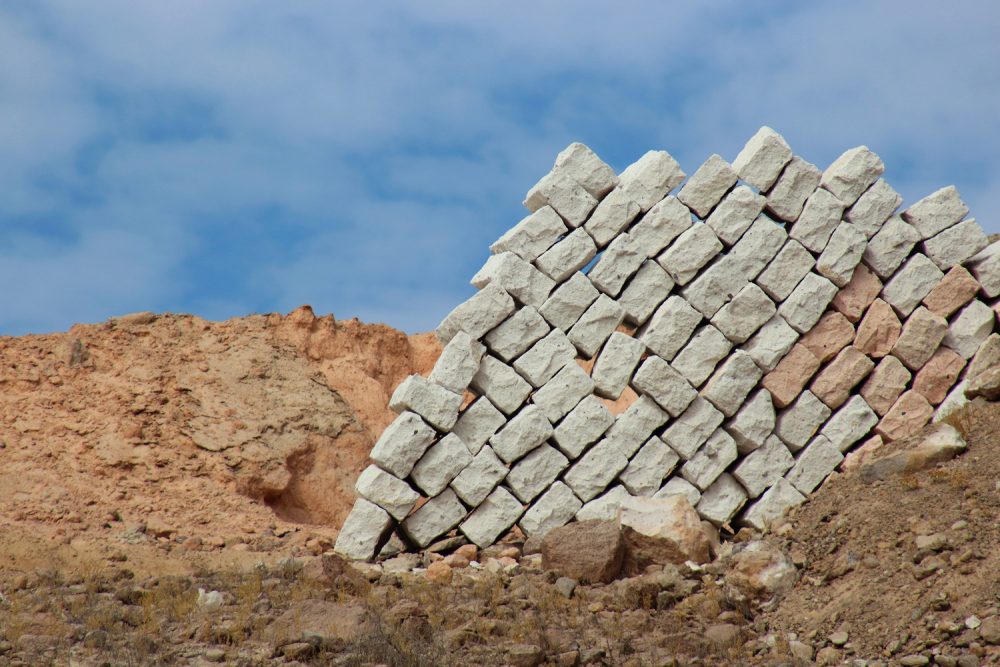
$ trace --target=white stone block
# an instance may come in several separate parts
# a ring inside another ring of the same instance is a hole
[[[629,225],[640,213],[640,206],[620,187],[614,189],[608,196],[601,201],[583,227],[594,240],[598,247],[604,247],[626,229]]]
[[[419,375],[415,374],[405,379],[395,390],[390,398],[389,408],[398,413],[410,411],[419,415],[432,426],[441,431],[449,431],[457,421],[458,411],[462,402],[462,396],[428,380]]]
[[[385,470],[400,478],[405,478],[437,436],[434,429],[427,425],[417,414],[410,412],[403,412],[385,429],[372,449],[368,457]]]
[[[844,215],[844,219],[851,223],[869,239],[877,233],[902,202],[902,197],[884,179],[878,179],[851,207]]]
[[[969,403],[965,393],[968,383],[968,379],[964,379],[956,385],[938,407],[934,415],[933,420],[935,424]]]
[[[827,421],[832,413],[831,409],[827,406],[810,391],[805,390],[796,399],[794,403],[777,415],[775,429],[775,433],[788,447],[792,452],[796,452],[803,448],[813,437],[821,425]]]
[[[638,496],[652,496],[661,486],[665,478],[673,471],[680,459],[677,454],[658,438],[654,436],[643,445],[635,455],[620,476],[622,483],[631,494]]]
[[[708,217],[705,222],[715,233],[720,240],[727,246],[734,245],[761,213],[767,201],[766,197],[757,193],[745,186],[738,186],[731,191],[719,204]]]
[[[942,188],[922,199],[903,211],[902,216],[920,235],[920,239],[926,239],[934,236],[962,220],[968,212],[968,208],[962,200],[954,185]]]
[[[618,182],[618,178],[613,169],[603,161],[586,145],[575,141],[557,155],[553,169],[562,172],[584,187],[595,199],[602,199]]]
[[[640,207],[643,212],[647,211],[681,183],[686,176],[676,161],[665,151],[649,151],[620,174],[619,183],[622,188]]]
[[[745,145],[733,162],[733,168],[742,180],[752,185],[762,192],[768,190],[778,179],[782,171],[792,158],[792,151],[782,136],[767,126],[762,126]]]
[[[527,262],[531,262],[556,243],[560,237],[569,231],[562,219],[550,206],[544,206],[521,220],[518,224],[509,230],[490,246],[491,252],[495,254],[506,252],[513,252]]]
[[[473,390],[488,398],[492,404],[505,414],[509,415],[516,411],[524,402],[531,392],[531,386],[513,368],[491,356],[485,355],[482,360],[478,371],[470,384]]]
[[[641,365],[633,378],[632,383],[638,392],[650,397],[673,417],[680,416],[697,395],[697,391],[675,370],[663,359],[655,355],[650,355]]]
[[[515,309],[514,300],[498,285],[489,285],[451,311],[434,332],[441,344],[447,344],[458,331],[464,331],[473,339],[480,339],[489,331],[505,320]]]
[[[620,507],[634,497],[622,485],[616,485],[600,496],[584,504],[576,514],[576,521],[583,521],[592,520],[613,521],[617,520]]]
[[[612,297],[618,296],[626,282],[639,268],[647,258],[647,254],[639,242],[634,239],[627,233],[623,233],[613,240],[606,249],[597,263],[587,274],[591,281],[598,289]]]
[[[532,398],[533,403],[541,409],[550,422],[554,423],[559,421],[585,397],[593,392],[594,384],[589,375],[576,363],[570,363],[561,370],[547,383],[535,392]]]
[[[703,494],[695,509],[701,517],[716,526],[721,526],[728,523],[745,503],[747,499],[747,493],[733,477],[726,473],[722,473]]]
[[[407,518],[401,525],[404,532],[421,548],[425,548],[435,540],[459,524],[466,515],[467,511],[452,489],[448,488],[437,496],[429,500]]]
[[[749,283],[713,316],[711,323],[730,340],[736,343],[742,343],[748,340],[760,327],[774,316],[776,312],[776,306],[760,287],[753,283]]]
[[[620,295],[617,300],[625,312],[625,321],[634,325],[640,325],[646,322],[651,315],[670,293],[674,286],[674,282],[655,260],[646,260]]]
[[[719,254],[724,247],[710,227],[704,224],[695,224],[677,238],[668,249],[657,257],[657,261],[670,275],[677,285],[684,285],[696,276],[702,267]]]
[[[608,486],[628,464],[628,460],[621,452],[616,444],[607,439],[603,439],[586,452],[579,460],[574,463],[564,476],[564,481],[581,501],[587,502],[605,490]]]
[[[428,496],[435,496],[445,489],[452,480],[467,466],[472,462],[472,456],[467,447],[456,434],[451,433],[446,435],[437,443],[431,447],[427,451],[411,472],[411,479]]]
[[[702,320],[701,314],[693,308],[680,296],[675,295],[669,297],[656,311],[647,323],[637,331],[637,337],[652,351],[662,358],[670,361],[686,343]]]
[[[837,287],[827,279],[814,273],[809,273],[800,282],[785,301],[778,307],[778,312],[792,328],[801,334],[808,332],[818,321],[829,304],[838,291]]]
[[[458,332],[443,349],[428,379],[432,382],[439,385],[452,392],[460,395],[465,391],[478,369],[481,360],[486,349],[481,343],[471,338],[464,332]]]
[[[535,502],[521,518],[519,525],[524,533],[530,537],[542,537],[554,528],[562,526],[570,521],[583,505],[571,489],[561,482],[557,482]]]
[[[765,389],[760,389],[747,400],[730,422],[726,426],[726,430],[733,438],[740,454],[747,454],[761,447],[772,433],[775,426],[775,412],[770,393]]]
[[[816,271],[839,287],[845,287],[850,281],[856,267],[860,262],[867,245],[867,237],[850,223],[842,222],[834,231],[827,245],[817,260]]]
[[[491,351],[504,361],[508,362],[521,354],[550,331],[550,327],[536,309],[531,306],[524,306],[518,310],[510,317],[486,334],[484,340]],[[550,297],[546,304],[552,301],[554,297]]]
[[[947,270],[953,266],[966,262],[989,244],[987,237],[975,219],[969,219],[955,225],[924,241],[922,250],[941,270]]]
[[[780,315],[774,315],[741,349],[750,355],[759,368],[766,373],[774,369],[782,358],[789,352],[799,338],[799,334],[787,324]]]
[[[718,363],[728,355],[732,348],[732,343],[714,326],[707,324],[699,329],[684,348],[674,358],[671,362],[671,366],[678,372],[694,387],[699,387],[712,373]]]
[[[615,418],[600,399],[595,396],[587,396],[572,410],[566,416],[555,429],[553,437],[559,449],[571,459],[576,459],[591,444],[601,437],[614,422]]]
[[[801,213],[789,232],[790,238],[797,240],[805,247],[816,254],[822,252],[834,231],[840,223],[844,210],[844,205],[836,196],[825,190],[819,189],[809,196]]]
[[[553,447],[544,444],[535,448],[516,464],[511,469],[506,478],[505,483],[522,502],[529,503],[551,485],[562,471],[569,466],[569,462],[566,457]]]
[[[902,316],[908,316],[928,294],[932,288],[940,282],[944,275],[942,271],[929,259],[924,254],[916,253],[908,259],[902,267],[885,285],[880,297],[887,302]]]
[[[587,218],[598,202],[585,188],[566,174],[558,170],[553,170],[548,173],[535,185],[527,193],[524,204],[530,211],[535,211],[546,205],[551,206],[571,227],[579,227]]]
[[[690,460],[681,467],[681,475],[703,492],[714,482],[737,457],[737,449],[734,441],[726,432],[720,429],[715,432]]]
[[[738,180],[738,176],[731,166],[719,155],[713,154],[692,175],[678,193],[677,198],[701,218],[705,218],[735,184]]]
[[[461,414],[451,432],[456,435],[465,443],[471,454],[476,455],[486,443],[507,420],[505,416],[484,397],[480,397],[467,407]]]
[[[624,310],[619,304],[606,295],[601,294],[584,313],[568,333],[570,340],[584,358],[592,358],[608,338],[624,320]]]
[[[852,204],[879,178],[884,171],[884,165],[880,157],[863,145],[847,150],[833,162],[823,173],[820,184],[831,192],[847,206]]]
[[[674,476],[658,491],[652,497],[658,499],[669,497],[673,495],[680,495],[684,496],[692,507],[696,507],[702,495],[699,489],[683,478],[678,476]]]
[[[877,275],[884,280],[892,276],[909,255],[915,245],[920,239],[919,233],[899,216],[893,216],[885,224],[871,239],[863,255],[863,261]]]
[[[337,553],[354,560],[369,560],[375,557],[375,552],[383,538],[390,528],[393,521],[389,513],[371,502],[362,498],[357,498],[339,533],[334,548]]]
[[[496,489],[481,503],[476,508],[459,527],[460,531],[472,542],[482,549],[494,544],[500,536],[510,529],[520,516],[523,510],[521,503],[508,491],[501,487]]]
[[[725,255],[707,268],[695,279],[681,291],[681,295],[696,309],[706,317],[712,317],[718,310],[747,284],[748,280],[745,276],[745,265],[731,255]]]
[[[805,497],[786,480],[782,478],[777,481],[764,495],[746,511],[742,518],[742,522],[760,531],[765,530],[769,525],[782,516],[791,508],[800,505],[805,501]]]
[[[523,304],[539,307],[550,294],[555,285],[552,279],[512,252],[506,252],[496,255],[491,255],[487,262],[471,280],[471,284],[480,289],[489,284],[495,283],[501,287],[510,295]]]
[[[718,409],[728,417],[734,416],[744,402],[749,393],[761,378],[763,374],[750,356],[741,350],[735,350],[712,376],[701,391],[701,395],[708,400]]]
[[[970,359],[979,349],[982,344],[993,331],[996,315],[992,309],[979,300],[974,300],[961,310],[959,314],[952,322],[943,340],[943,345],[953,350],[965,359]]]
[[[820,170],[814,165],[798,157],[793,157],[781,174],[779,178],[767,195],[767,204],[766,209],[768,213],[781,220],[788,222],[795,222],[802,212],[805,202],[819,185],[821,174]]]
[[[481,448],[479,452],[473,459],[452,481],[450,486],[464,503],[472,508],[480,505],[500,482],[506,477],[508,470],[489,445]]]
[[[591,304],[597,299],[600,294],[587,277],[582,272],[576,272],[553,292],[539,310],[540,314],[553,326],[567,332],[576,323]]]
[[[547,440],[552,435],[553,429],[540,407],[533,405],[528,405],[516,415],[498,432],[490,438],[490,444],[497,455],[507,463],[511,463]]]
[[[662,409],[648,396],[641,396],[617,417],[615,421],[605,434],[605,440],[615,445],[626,458],[632,457],[642,444],[646,442],[654,432],[667,422],[668,414]]]
[[[673,422],[664,432],[662,437],[683,459],[687,460],[694,456],[699,447],[713,434],[723,421],[724,415],[705,399],[699,395],[691,404],[684,413]]]
[[[540,271],[557,283],[563,283],[573,274],[587,265],[597,255],[597,247],[589,234],[584,229],[577,229],[560,240],[536,259],[535,264]]]
[[[971,272],[982,286],[983,294],[992,299],[1000,294],[1000,241],[988,246],[972,258],[967,263]]]
[[[815,260],[812,254],[799,243],[793,239],[789,239],[775,257],[756,279],[757,284],[773,299],[780,302],[787,298],[795,287],[801,280],[815,265]]]
[[[391,514],[396,520],[403,520],[421,496],[405,482],[375,465],[370,465],[357,477],[355,489],[359,495],[376,504]]]
[[[655,205],[627,231],[643,248],[647,257],[655,256],[692,225],[692,217],[689,209],[672,196],[667,196]]]
[[[751,498],[758,497],[779,480],[795,463],[792,455],[782,441],[775,436],[770,436],[765,444],[748,455],[737,465],[733,472],[733,476],[742,484]]]
[[[646,350],[645,344],[634,337],[615,331],[604,346],[594,365],[591,375],[595,385],[595,390],[598,395],[615,400],[619,398],[623,390],[627,387],[632,374]]]
[[[513,362],[513,368],[535,388],[542,386],[567,364],[573,362],[576,357],[576,349],[565,334],[560,329],[554,329]]]
[[[818,435],[799,454],[794,465],[784,478],[798,491],[804,495],[811,493],[830,473],[834,471],[843,459],[843,454],[824,435]]]
[[[841,452],[845,452],[856,442],[866,436],[879,420],[877,415],[860,395],[855,395],[848,400],[830,419],[821,430],[821,435],[825,436],[828,441]]]
[[[760,215],[754,222],[740,240],[732,247],[729,256],[748,281],[754,279],[775,256],[786,242],[787,235],[783,227],[765,215]]]

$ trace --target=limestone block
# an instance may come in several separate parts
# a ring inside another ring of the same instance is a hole
[[[795,461],[788,449],[778,437],[772,436],[767,439],[765,444],[745,457],[733,471],[733,475],[745,488],[750,498],[757,498],[779,479],[794,465]]]
[[[435,331],[436,336],[442,344],[447,344],[458,331],[464,331],[472,338],[478,340],[508,317],[515,309],[514,300],[498,285],[489,285],[450,312]]]
[[[881,229],[884,224],[897,209],[902,202],[902,197],[884,180],[880,178],[849,208],[843,218],[853,224],[857,229],[865,234],[866,238],[870,238]]]
[[[723,472],[703,494],[696,508],[701,518],[710,522],[717,527],[728,523],[746,502],[747,494],[741,485],[729,474]]]
[[[572,410],[566,416],[555,429],[553,437],[559,449],[571,459],[577,459],[587,447],[601,437],[614,422],[615,418],[600,399],[595,396],[587,396]]]
[[[901,315],[908,316],[927,295],[934,286],[942,280],[944,274],[925,255],[918,253],[908,259],[901,268],[886,284],[882,292],[882,298],[891,305]]]
[[[490,444],[497,455],[507,463],[514,461],[544,442],[553,435],[553,429],[541,408],[536,405],[528,405],[515,416],[498,432],[490,438]]]
[[[968,208],[961,199],[956,188],[952,185],[940,189],[917,202],[912,205],[902,213],[902,217],[916,229],[922,239],[927,239],[936,235],[962,220],[968,212]]]
[[[678,193],[677,198],[701,218],[705,218],[732,187],[736,184],[738,177],[736,173],[729,164],[719,155],[713,153],[691,176]]]
[[[576,229],[547,250],[534,261],[540,271],[557,283],[563,283],[573,274],[587,265],[597,255],[597,247],[591,236],[584,229]]]
[[[671,244],[669,248],[657,257],[658,262],[678,285],[684,285],[698,275],[701,268],[721,252],[723,246],[709,226],[700,223],[694,225],[684,232]]]
[[[680,415],[697,395],[697,391],[675,370],[663,359],[655,355],[650,355],[641,365],[633,378],[632,383],[637,391],[651,398],[672,416],[676,417]]]
[[[918,432],[934,416],[934,409],[923,395],[918,392],[911,390],[901,395],[878,424],[875,430],[886,442],[897,440]]]
[[[747,284],[748,280],[745,276],[743,263],[731,255],[725,255],[711,265],[681,291],[681,295],[696,309],[706,317],[712,317],[717,311]]]
[[[800,344],[796,344],[780,362],[776,365],[774,369],[763,378],[762,384],[772,395],[772,400],[777,407],[782,408],[791,404],[802,391],[813,375],[819,368],[820,362],[810,350]]]
[[[844,315],[838,312],[827,312],[811,330],[800,339],[801,344],[808,348],[823,364],[834,357],[855,339],[855,329]]]
[[[893,216],[870,241],[863,255],[863,261],[880,277],[884,280],[889,278],[893,275],[908,256],[920,237],[919,233],[899,216]]]
[[[537,307],[543,303],[555,286],[552,279],[512,252],[505,252],[490,257],[482,268],[471,280],[471,284],[480,289],[494,282],[521,303]]]
[[[554,528],[564,525],[573,519],[574,515],[580,510],[582,504],[569,487],[561,482],[556,482],[523,515],[518,525],[528,537],[542,537]]]
[[[406,535],[421,548],[425,548],[435,540],[456,526],[466,517],[467,511],[453,490],[449,488],[438,495],[430,499],[403,521],[401,526]]]
[[[758,530],[763,531],[777,519],[784,515],[791,508],[800,505],[805,501],[805,497],[791,484],[786,479],[780,479],[753,504],[743,515],[741,522]]]
[[[900,395],[905,389],[911,378],[911,372],[894,356],[886,356],[881,360],[862,387],[860,394],[879,417],[885,415]]]
[[[785,301],[778,307],[778,312],[790,326],[800,333],[806,333],[817,323],[827,306],[838,291],[836,286],[827,279],[814,273],[809,273],[800,282]]]
[[[686,176],[676,161],[665,151],[649,151],[620,174],[619,183],[622,188],[640,207],[641,211],[647,211],[681,183]]]
[[[616,485],[600,496],[584,504],[576,514],[576,521],[598,520],[607,521],[616,521],[620,507],[633,497],[622,485]]]
[[[617,301],[623,309],[625,314],[624,320],[633,325],[640,325],[646,322],[651,315],[670,293],[674,286],[674,282],[655,260],[646,260],[629,283],[622,292]]]
[[[556,243],[560,237],[570,231],[561,218],[550,206],[544,206],[523,219],[490,246],[491,252],[495,254],[506,252],[513,252],[527,262],[531,262]]]
[[[802,278],[809,273],[815,264],[815,260],[811,253],[795,240],[789,239],[775,257],[756,279],[757,284],[773,299],[780,302],[787,298]]]
[[[790,351],[800,336],[795,330],[790,327],[780,315],[775,315],[742,347],[743,351],[750,355],[759,368],[766,373],[772,371],[783,357]]]
[[[527,193],[524,204],[529,211],[535,211],[546,205],[551,206],[571,227],[579,227],[587,218],[598,202],[585,188],[566,174],[558,170],[553,170],[548,173],[535,185]]]
[[[808,391],[803,391],[791,406],[782,411],[776,418],[775,433],[787,446],[792,452],[796,452],[805,447],[822,424],[826,422],[832,413],[831,409],[819,400],[815,395]]]
[[[727,246],[735,244],[752,223],[762,212],[767,199],[746,186],[737,186],[723,198],[704,222],[715,232],[718,238]]]
[[[617,445],[608,439],[603,439],[595,445],[573,464],[564,476],[564,481],[572,490],[579,499],[586,502],[592,499],[602,492],[628,464],[628,459],[622,454]]]
[[[619,304],[605,294],[601,294],[584,313],[568,333],[570,340],[583,357],[590,358],[594,356],[608,338],[624,320],[624,310]]]
[[[448,431],[455,424],[462,401],[462,396],[428,380],[419,375],[415,374],[406,378],[395,390],[389,400],[389,408],[396,412],[410,411],[419,415],[432,426],[442,431]]]
[[[775,424],[775,413],[770,393],[764,389],[760,389],[747,400],[734,417],[726,426],[726,431],[734,438],[739,454],[747,454],[762,446],[774,430]]]
[[[681,475],[703,492],[714,482],[737,457],[737,449],[734,441],[726,432],[720,429],[713,434],[691,459],[686,462],[681,468]]]
[[[404,519],[419,498],[419,494],[415,491],[404,481],[383,470],[375,465],[369,465],[358,477],[355,485],[355,489],[359,495],[376,504],[391,514],[395,519],[400,520]]]
[[[335,552],[353,560],[369,560],[373,558],[382,539],[389,530],[393,521],[389,513],[373,503],[363,498],[358,498],[340,530],[334,548]]]
[[[734,160],[732,167],[740,178],[763,192],[768,190],[778,179],[783,169],[792,159],[792,151],[782,136],[769,127],[764,126],[759,129],[743,148]]]
[[[636,338],[616,331],[608,339],[596,361],[591,374],[597,394],[603,397],[617,400],[628,384],[632,374],[646,350],[645,344]]]
[[[452,430],[453,433],[459,437],[473,455],[477,454],[483,446],[507,420],[503,414],[493,406],[487,398],[480,397],[463,411]]]
[[[561,370],[547,383],[541,388],[536,391],[532,398],[533,403],[541,409],[550,422],[555,423],[561,419],[585,397],[593,392],[594,384],[589,375],[576,363],[570,363]]]
[[[663,487],[653,495],[653,498],[660,499],[675,495],[679,495],[684,496],[692,507],[696,507],[701,497],[701,492],[693,485],[682,477],[675,476],[670,478]]]
[[[761,288],[750,282],[712,317],[711,323],[730,340],[736,343],[746,342],[760,327],[774,316],[777,310],[774,304]]]
[[[383,432],[370,452],[370,458],[382,468],[400,478],[406,477],[436,437],[434,429],[429,426],[414,412],[403,412],[397,416]]]
[[[901,334],[902,326],[892,307],[882,299],[876,299],[871,305],[858,327],[854,345],[861,351],[874,358],[881,358],[889,353]]]
[[[955,225],[924,241],[922,245],[923,252],[940,268],[944,270],[963,263],[975,255],[989,244],[987,237],[975,219],[969,219]]]
[[[646,324],[637,331],[637,337],[653,352],[667,361],[673,358],[689,339],[701,321],[701,315],[680,296],[674,295],[667,298]]]
[[[820,170],[812,164],[796,156],[788,163],[775,184],[767,195],[767,209],[768,213],[783,221],[790,222],[796,221],[802,212],[804,205],[808,198],[816,189],[819,185],[821,174]]]
[[[1000,294],[1000,241],[988,246],[968,261],[967,265],[976,279],[981,284],[984,295],[992,299]]]
[[[529,503],[551,485],[562,471],[568,467],[569,463],[566,457],[554,448],[546,444],[542,444],[531,451],[515,465],[511,469],[506,478],[505,483],[522,502]]]
[[[948,393],[957,381],[966,364],[966,360],[953,350],[943,347],[936,351],[930,359],[916,374],[913,384],[913,389],[924,396],[931,405],[938,405],[945,399]]]
[[[604,162],[586,145],[575,141],[558,154],[555,161],[554,169],[567,175],[581,185],[596,199],[602,199],[618,182],[618,178],[612,168]]]
[[[672,196],[667,196],[656,204],[627,231],[640,245],[644,250],[647,257],[653,257],[658,254],[682,233],[692,226],[692,217],[689,209]]]
[[[938,407],[933,418],[934,423],[941,421],[960,408],[968,404],[969,401],[964,392],[968,387],[968,380],[966,379],[958,383]]]
[[[505,489],[499,486],[483,500],[458,528],[472,543],[483,549],[490,546],[516,522],[523,510],[521,503]]]
[[[850,282],[837,293],[831,302],[831,306],[845,316],[850,322],[857,323],[862,317],[867,309],[882,291],[883,283],[865,264],[858,264],[853,273]]]
[[[411,479],[428,497],[437,495],[467,466],[472,462],[472,456],[466,446],[457,435],[451,433],[446,435],[437,443],[430,447],[411,472]]]
[[[486,335],[484,339],[489,349],[504,361],[508,362],[521,354],[550,331],[550,327],[536,309],[531,306],[524,306]]]
[[[481,448],[472,460],[452,481],[450,485],[460,499],[467,505],[471,507],[477,507],[489,496],[495,487],[506,477],[508,470],[489,445]]]
[[[606,249],[597,263],[590,271],[588,276],[593,284],[604,293],[614,297],[618,295],[629,278],[636,273],[647,257],[646,253],[639,243],[627,233],[623,233],[613,240]]]
[[[836,409],[845,403],[851,395],[852,389],[868,376],[874,367],[875,363],[862,352],[852,346],[847,346],[816,376],[810,387],[811,392],[832,409]]]
[[[814,491],[825,478],[836,469],[844,457],[840,450],[835,446],[823,435],[818,435],[799,454],[794,465],[784,478],[799,492],[806,495]]]
[[[756,278],[779,251],[787,240],[787,234],[781,226],[762,213],[754,222],[741,238],[732,248],[728,256],[738,269],[748,281]]]
[[[931,358],[948,331],[948,323],[946,319],[932,313],[926,307],[921,306],[916,309],[903,326],[901,335],[891,350],[891,354],[897,357],[912,371],[918,370]],[[990,323],[992,327],[992,318]]]
[[[705,382],[712,373],[719,362],[727,356],[732,348],[732,343],[716,328],[709,324],[700,328],[694,335],[689,342],[674,358],[671,362],[671,366],[678,372],[694,387],[698,387]]]
[[[690,459],[707,439],[722,423],[724,415],[705,399],[699,396],[695,398],[682,415],[675,420],[663,433],[663,440],[685,460]]]
[[[958,315],[952,322],[943,339],[943,344],[960,354],[965,359],[970,359],[976,352],[993,330],[995,314],[991,309],[979,300],[974,300],[962,309]]]
[[[471,338],[464,332],[458,332],[443,349],[428,379],[433,383],[437,384],[454,393],[461,395],[468,386],[472,378],[478,370],[479,364],[486,349],[481,343]]]
[[[741,350],[736,350],[729,357],[716,371],[701,390],[701,395],[708,400],[727,417],[731,417],[739,410],[749,393],[761,378],[762,372],[757,366],[749,355]]]
[[[514,369],[534,387],[538,388],[547,382],[568,363],[572,363],[576,357],[576,349],[565,334],[560,329],[554,329],[550,333],[533,345],[530,349],[515,360],[513,364]]]
[[[850,281],[857,266],[860,262],[867,244],[867,237],[851,224],[842,222],[836,228],[822,253],[817,260],[816,267],[817,271],[839,287],[845,287]]]
[[[881,159],[864,145],[847,150],[840,156],[824,171],[820,183],[821,187],[825,188],[831,192],[846,205],[851,205],[879,178],[884,171],[884,165]]]
[[[932,312],[943,317],[947,318],[975,297],[981,287],[978,282],[963,266],[955,266],[945,273],[944,278],[927,294],[922,303]]]
[[[640,207],[621,187],[613,189],[610,194],[599,203],[591,216],[584,225],[584,229],[594,240],[598,247],[604,247],[624,230],[640,213]]]
[[[789,232],[789,237],[799,242],[806,248],[815,253],[821,253],[826,246],[831,236],[840,223],[844,209],[844,204],[836,196],[825,190],[819,189],[809,196],[801,213]]]
[[[505,414],[509,415],[516,411],[524,402],[531,392],[531,386],[513,368],[491,356],[485,355],[482,360],[478,371],[470,384],[473,390],[488,398],[492,404]]]
[[[616,418],[615,422],[607,431],[605,437],[607,441],[615,445],[626,458],[632,457],[642,444],[648,440],[652,433],[661,427],[668,419],[668,414],[662,409],[648,396],[641,396]]]
[[[651,496],[660,489],[664,479],[671,473],[679,461],[679,456],[660,439],[654,436],[643,445],[635,455],[620,476],[621,482],[630,493],[636,496]]]
[[[580,318],[598,297],[599,293],[584,273],[576,272],[553,292],[538,311],[551,325],[567,332]]]
[[[994,333],[987,337],[971,361],[966,377],[970,379],[974,378],[983,372],[992,367],[1000,364],[1000,334]]]
[[[832,445],[842,452],[846,451],[856,442],[865,437],[878,422],[878,417],[867,403],[862,396],[855,395],[838,410],[821,430],[821,434],[827,438]]]

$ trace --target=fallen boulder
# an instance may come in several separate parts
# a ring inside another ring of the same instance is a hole
[[[790,557],[780,549],[764,541],[751,541],[735,546],[724,576],[727,597],[736,602],[754,601],[763,604],[776,600],[791,590],[797,580],[798,573]]]
[[[574,523],[553,529],[546,534],[541,544],[542,566],[558,575],[571,578],[583,583],[607,583],[615,579],[621,571],[624,554],[624,543],[617,521],[588,520]]]
[[[960,433],[953,426],[943,423],[937,423],[925,428],[921,431],[895,443],[891,452],[874,460],[863,463],[859,469],[860,478],[867,483],[885,479],[895,474],[910,473],[929,468],[936,464],[953,458],[966,449],[967,445]]]
[[[622,534],[625,544],[625,558],[624,569],[627,574],[640,574],[651,564],[681,564],[687,561],[703,564],[711,559],[711,544],[702,525],[701,519],[685,496],[674,495],[663,498],[632,498],[622,503],[619,514]]]

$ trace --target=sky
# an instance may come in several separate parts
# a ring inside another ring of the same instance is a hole
[[[527,214],[520,202],[566,144],[582,140],[619,172],[649,149],[668,150],[690,174],[713,152],[731,161],[760,125],[775,127],[799,155],[823,169],[850,146],[867,145],[886,161],[886,179],[909,203],[953,183],[987,233],[1000,233],[1000,2],[899,0],[649,2],[573,0],[381,2],[52,0],[3,0],[0,17],[0,336],[51,332],[140,310],[192,313],[214,320],[312,305],[317,313],[384,323],[412,332],[432,330],[453,307],[474,293],[467,281],[488,257],[488,245]]]

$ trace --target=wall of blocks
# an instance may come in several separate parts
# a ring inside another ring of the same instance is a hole
[[[962,397],[962,372],[995,327],[994,299],[1000,294],[1000,243],[991,245],[953,187],[945,187],[897,214],[902,199],[882,177],[883,161],[865,146],[848,150],[824,171],[795,155],[781,136],[766,126],[755,134],[731,163],[714,154],[689,177],[666,151],[650,151],[618,175],[583,144],[574,143],[558,155],[553,168],[526,195],[527,216],[491,246],[492,256],[470,282],[480,291],[449,314],[436,331],[445,349],[429,377],[410,376],[394,392],[389,405],[400,415],[381,435],[356,486],[359,497],[338,538],[336,550],[353,558],[372,559],[392,536],[421,549],[456,529],[479,547],[489,546],[516,524],[530,537],[577,519],[613,517],[623,497],[683,494],[708,522],[762,527],[817,488],[852,448],[910,435]],[[623,394],[636,399],[615,415]]]

